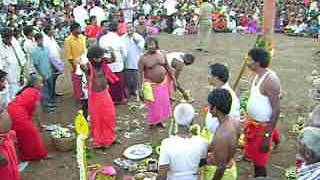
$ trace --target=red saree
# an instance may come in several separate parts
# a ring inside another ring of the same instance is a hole
[[[109,89],[107,88],[101,92],[96,92],[92,90],[92,85],[93,77],[95,70],[91,65],[90,69],[89,86],[89,90],[88,109],[91,121],[91,132],[93,140],[93,146],[96,147],[110,146],[114,142],[116,138],[115,128],[116,122],[115,124],[116,117],[114,105],[111,97],[109,93]],[[102,62],[102,67],[105,75],[111,83],[116,83],[119,79],[112,72],[106,64]]]
[[[7,159],[8,163],[7,165],[1,166],[0,164],[0,179],[3,180],[20,180],[20,178],[18,170],[18,159],[16,155],[15,146],[14,139],[15,141],[15,132],[13,131],[11,131],[7,133],[0,133],[0,153]]]
[[[41,138],[41,134],[37,130],[32,120],[32,116],[35,111],[36,103],[39,103],[41,98],[41,93],[39,89],[33,88],[27,88],[12,101],[8,106],[8,112],[12,121],[12,130],[16,131],[19,153],[20,151],[20,160],[25,161],[34,160],[38,160],[46,158],[48,154],[48,152]]]

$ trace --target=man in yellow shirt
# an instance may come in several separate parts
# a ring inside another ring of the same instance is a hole
[[[79,23],[75,23],[70,26],[70,35],[66,38],[64,43],[65,53],[65,57],[69,62],[71,66],[71,71],[72,69],[71,75],[73,86],[74,93],[74,97],[79,103],[82,97],[81,82],[81,76],[75,74],[76,70],[77,64],[79,64],[79,60],[82,55],[86,53],[86,38],[81,33],[81,29]]]

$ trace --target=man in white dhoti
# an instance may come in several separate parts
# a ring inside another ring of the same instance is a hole
[[[87,10],[84,6],[86,6],[80,2],[82,1],[78,1],[77,4],[77,5],[73,10],[73,14],[76,22],[80,24],[82,32],[85,29],[86,25],[85,20],[89,19],[89,14]]]
[[[100,21],[106,20],[106,15],[107,15],[104,9],[100,7],[100,3],[98,0],[96,3],[95,1],[95,5],[90,11],[90,17],[92,16],[96,16],[97,18],[97,24],[99,24],[102,22]]]

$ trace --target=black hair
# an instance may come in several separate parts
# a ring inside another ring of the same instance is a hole
[[[5,39],[11,37],[13,37],[13,32],[10,28],[6,28],[6,30],[5,28],[1,34],[2,38]]]
[[[77,29],[81,27],[80,24],[75,22],[74,24],[73,22],[70,26],[70,32],[72,32]]]
[[[0,79],[2,79],[7,76],[8,73],[2,70],[0,70]]]
[[[114,21],[113,21],[109,23],[108,26],[108,30],[114,32],[116,32],[118,28],[118,23]]]
[[[267,68],[269,66],[270,60],[270,56],[269,52],[266,52],[268,51],[262,48],[254,48],[250,50],[248,55],[254,60],[252,61],[258,62],[262,68]]]
[[[100,6],[101,5],[100,1],[95,1],[94,5],[96,6]]]
[[[107,20],[103,20],[100,22],[100,26],[103,27],[105,23],[106,24],[109,22]]]
[[[152,42],[155,43],[156,49],[159,49],[159,45],[158,40],[154,37],[151,37],[147,38],[147,39],[146,43],[147,41],[146,45],[148,46],[148,44]]]
[[[27,26],[23,28],[23,34],[26,36],[30,35],[31,33],[32,35],[34,28],[33,30],[33,26]]]
[[[210,92],[210,93],[208,96],[208,102],[210,105],[210,106],[214,107],[222,113],[225,114],[225,115],[230,113],[232,102],[232,97],[229,91],[225,89],[219,88],[217,88]]]
[[[36,41],[42,39],[43,39],[43,35],[40,33],[38,33],[34,35],[34,37]]]
[[[22,92],[28,88],[33,87],[34,87],[36,81],[40,79],[41,77],[41,76],[35,73],[33,73],[33,75],[32,73],[28,79],[27,83],[26,84],[21,90],[16,93],[16,95],[18,95],[22,93]]]
[[[94,19],[97,19],[97,16],[90,16],[89,20],[90,24]]]
[[[104,56],[105,50],[102,48],[98,46],[93,46],[90,48],[89,49],[87,53],[87,57],[89,60],[95,58],[102,58]]]
[[[209,73],[212,77],[216,77],[220,80],[225,83],[229,80],[229,72],[228,68],[224,65],[220,63],[214,63],[216,64],[211,64],[209,67]]]
[[[188,53],[184,55],[184,61],[185,65],[190,65],[194,63],[195,58],[192,54],[188,54]]]
[[[82,1],[80,0],[78,0],[76,3],[77,6],[81,6],[82,5]]]
[[[45,26],[44,30],[43,30],[45,34],[48,34],[51,29],[55,27],[51,24],[49,24]]]

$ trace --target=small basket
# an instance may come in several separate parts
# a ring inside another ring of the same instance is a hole
[[[53,143],[55,147],[58,151],[65,152],[73,150],[75,146],[75,136],[73,136],[69,138],[56,138],[52,136],[51,137],[52,143]]]

